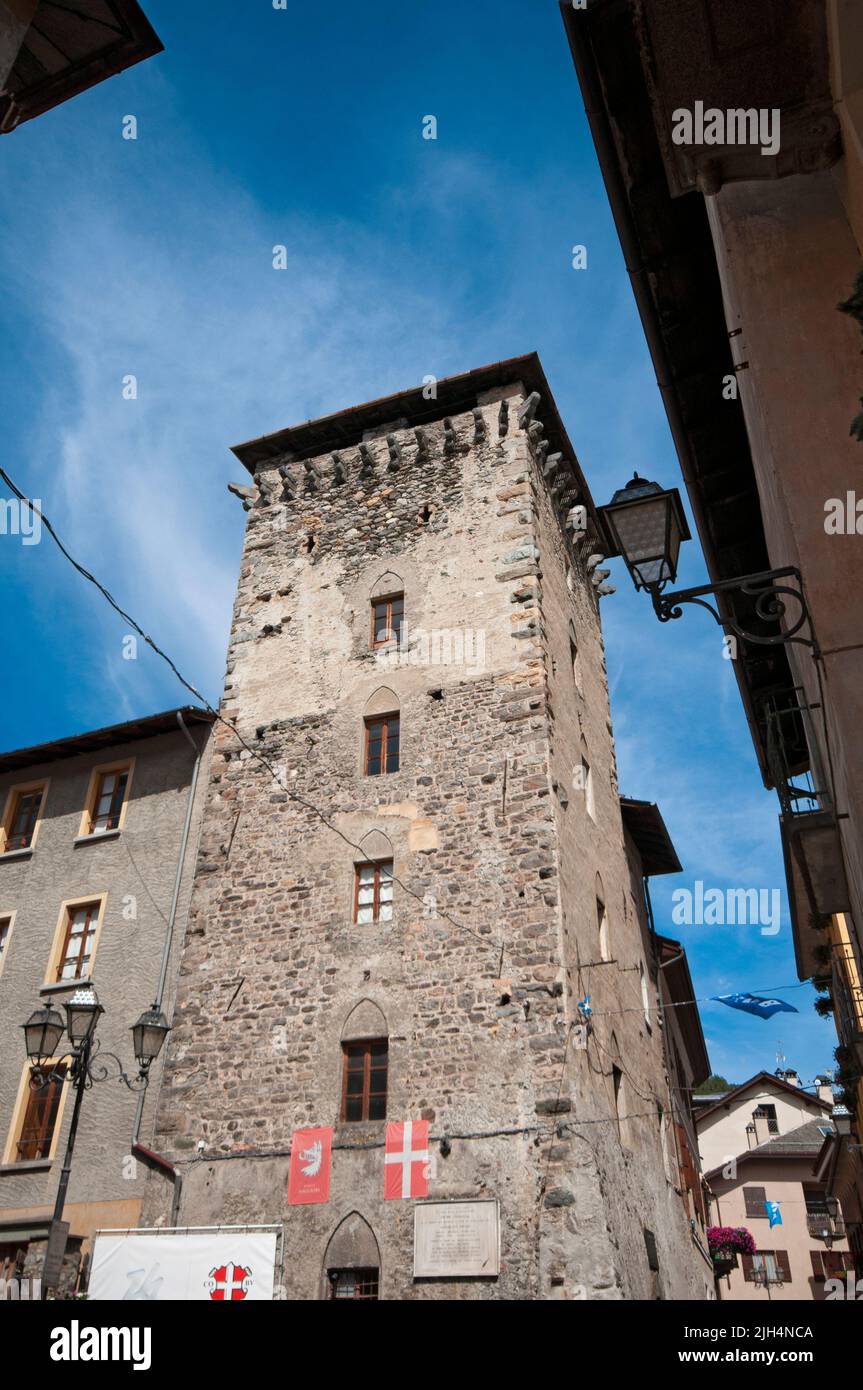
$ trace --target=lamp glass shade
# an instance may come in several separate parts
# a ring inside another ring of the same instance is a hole
[[[844,1107],[836,1107],[832,1110],[831,1121],[837,1133],[840,1137],[845,1137],[850,1136],[852,1125],[852,1117],[849,1111]]]
[[[103,1010],[93,989],[85,988],[76,991],[66,1003],[67,1029],[70,1039],[74,1046],[79,1047],[91,1039]]]
[[[49,1006],[35,1010],[26,1023],[22,1025],[25,1032],[25,1044],[28,1058],[36,1064],[54,1056],[64,1031],[63,1019],[59,1012]]]
[[[640,478],[636,475],[625,488],[618,490],[608,505],[600,509],[615,550],[620,553],[629,569],[636,587],[651,589],[676,579],[680,547],[683,540],[690,537],[678,492],[674,489],[664,490],[659,485]]]
[[[141,1068],[146,1070],[159,1055],[170,1028],[163,1013],[155,1006],[144,1012],[132,1028],[134,1054]]]

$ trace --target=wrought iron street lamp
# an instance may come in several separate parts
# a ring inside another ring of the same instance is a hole
[[[92,989],[82,989],[75,992],[65,1005],[66,1019],[66,1026],[69,1038],[74,1048],[80,1048],[92,1041],[100,1016],[104,1011]]]
[[[36,1009],[22,1027],[25,1033],[25,1043],[27,1055],[34,1066],[40,1066],[55,1054],[64,1030],[63,1018],[57,1011],[48,1006]]]
[[[150,1009],[144,1012],[132,1028],[134,1054],[139,1065],[142,1076],[146,1076],[152,1063],[158,1056],[170,1029],[163,1014],[155,1003]]]
[[[113,1053],[101,1051],[95,1032],[100,1018],[104,1011],[93,988],[88,986],[75,991],[65,1004],[66,1019],[65,1028],[72,1050],[57,1056],[64,1030],[63,1016],[49,1005],[36,1009],[23,1026],[27,1055],[31,1063],[30,1087],[34,1090],[70,1081],[76,1094],[64,1160],[57,1191],[43,1276],[43,1290],[52,1286],[52,1264],[56,1263],[58,1246],[65,1243],[62,1222],[83,1095],[94,1083],[113,1078],[123,1082],[130,1091],[143,1091],[148,1085],[150,1067],[159,1055],[170,1028],[157,1004],[146,1010],[132,1027],[134,1053],[139,1067],[138,1077],[132,1081],[127,1075],[119,1058]],[[116,1074],[102,1060],[108,1059],[116,1065]]]
[[[692,539],[677,489],[663,490],[658,484],[640,478],[636,472],[631,481],[616,492],[608,505],[600,510],[616,551],[623,557],[637,589],[651,589],[676,579],[678,558],[681,542]]]
[[[682,616],[683,605],[694,604],[706,609],[723,629],[729,630],[743,640],[764,646],[799,642],[818,653],[814,637],[798,635],[806,623],[811,628],[800,572],[792,566],[738,577],[715,584],[667,593],[666,586],[676,580],[680,544],[691,537],[678,489],[666,489],[637,475],[623,488],[617,491],[608,505],[599,508],[612,553],[622,555],[637,588],[649,592],[656,615],[662,623]],[[736,594],[745,595],[754,601],[754,617],[764,622],[785,621],[779,633],[752,632],[708,601],[706,597]]]

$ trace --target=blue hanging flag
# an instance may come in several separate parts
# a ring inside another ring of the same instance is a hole
[[[582,1014],[588,1018],[592,1013],[592,1008],[589,995],[587,995],[584,1000],[578,1002],[577,1006]]]
[[[769,1220],[769,1226],[772,1230],[773,1226],[783,1225],[779,1202],[767,1200],[765,1204],[766,1209]]]
[[[713,1000],[724,1003],[729,1007],[766,1019],[778,1012],[799,1012],[795,1007],[783,1000],[773,998],[767,999],[748,993],[736,993],[722,996],[711,996]]]

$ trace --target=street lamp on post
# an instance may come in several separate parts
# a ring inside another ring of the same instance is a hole
[[[102,1058],[110,1059],[117,1067],[113,1078],[122,1081],[130,1091],[143,1091],[148,1085],[150,1067],[159,1055],[170,1028],[157,1003],[144,1012],[132,1028],[134,1053],[139,1067],[138,1078],[130,1080],[116,1054],[101,1051],[95,1032],[100,1018],[104,1011],[93,988],[88,986],[75,991],[65,1005],[66,1019],[65,1028],[72,1050],[61,1057],[57,1055],[64,1029],[63,1016],[49,1005],[36,1009],[23,1026],[27,1055],[31,1063],[30,1087],[34,1090],[69,1080],[76,1093],[64,1159],[57,1191],[43,1273],[43,1291],[55,1283],[51,1277],[58,1242],[62,1243],[63,1216],[84,1091],[95,1083],[109,1079],[113,1072],[102,1063]]]
[[[681,617],[684,604],[694,604],[707,610],[721,628],[729,630],[743,640],[761,645],[803,644],[819,655],[814,638],[798,635],[805,624],[811,625],[799,571],[793,566],[737,577],[714,584],[666,593],[666,587],[676,579],[680,545],[691,537],[678,489],[666,489],[637,475],[623,488],[617,491],[608,505],[597,509],[604,525],[611,553],[622,556],[637,588],[649,592],[656,615],[662,623]],[[758,633],[745,629],[706,598],[739,593],[753,599],[755,617],[768,623],[788,618],[781,632],[773,634]],[[789,614],[789,599],[797,606]]]
[[[25,1034],[25,1043],[27,1055],[33,1065],[41,1067],[47,1060],[55,1055],[64,1027],[62,1016],[55,1010],[48,1006],[35,1010],[23,1027]]]

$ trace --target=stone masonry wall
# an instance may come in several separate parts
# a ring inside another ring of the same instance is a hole
[[[652,1296],[646,1255],[620,1251],[622,1159],[608,1159],[612,1131],[607,1084],[564,1056],[572,1015],[571,971],[590,931],[583,870],[575,872],[565,922],[559,893],[565,856],[579,852],[566,827],[583,813],[557,800],[579,739],[555,728],[568,697],[555,691],[557,652],[550,644],[544,596],[549,564],[567,592],[560,527],[539,472],[544,458],[518,385],[481,396],[476,410],[415,430],[400,420],[335,456],[274,459],[257,477],[261,494],[251,510],[235,608],[223,710],[259,758],[223,726],[218,729],[172,1037],[158,1113],[156,1145],[179,1162],[185,1177],[181,1224],[284,1223],[284,1287],[289,1298],[320,1298],[329,1241],[344,1222],[379,1250],[382,1298],[511,1298]],[[501,1206],[502,1268],[499,1280],[413,1282],[413,1202],[382,1201],[384,1123],[340,1123],[341,1040],[369,1034],[371,1026],[389,1036],[388,1118],[430,1120],[434,1158],[429,1197],[498,1197]],[[290,1208],[286,1188],[292,1130],[321,1123],[336,1126],[332,1197],[328,1205]],[[572,603],[583,627],[590,721],[597,729],[597,774],[613,755],[595,601],[580,557],[572,555]],[[396,879],[393,921],[362,927],[351,922],[354,864],[390,844]],[[369,706],[401,712],[401,763],[399,772],[368,778],[362,768],[362,718]],[[404,589],[411,650],[388,664],[370,648],[370,595]],[[607,889],[617,902],[631,882],[611,783],[601,796]],[[448,633],[451,651],[461,630],[464,654],[458,662],[427,660],[423,634]],[[574,1139],[556,1128],[572,1117],[571,1091],[601,1123]],[[164,1220],[170,1196],[154,1178],[144,1221]],[[632,1161],[663,1162],[650,1144]]]

